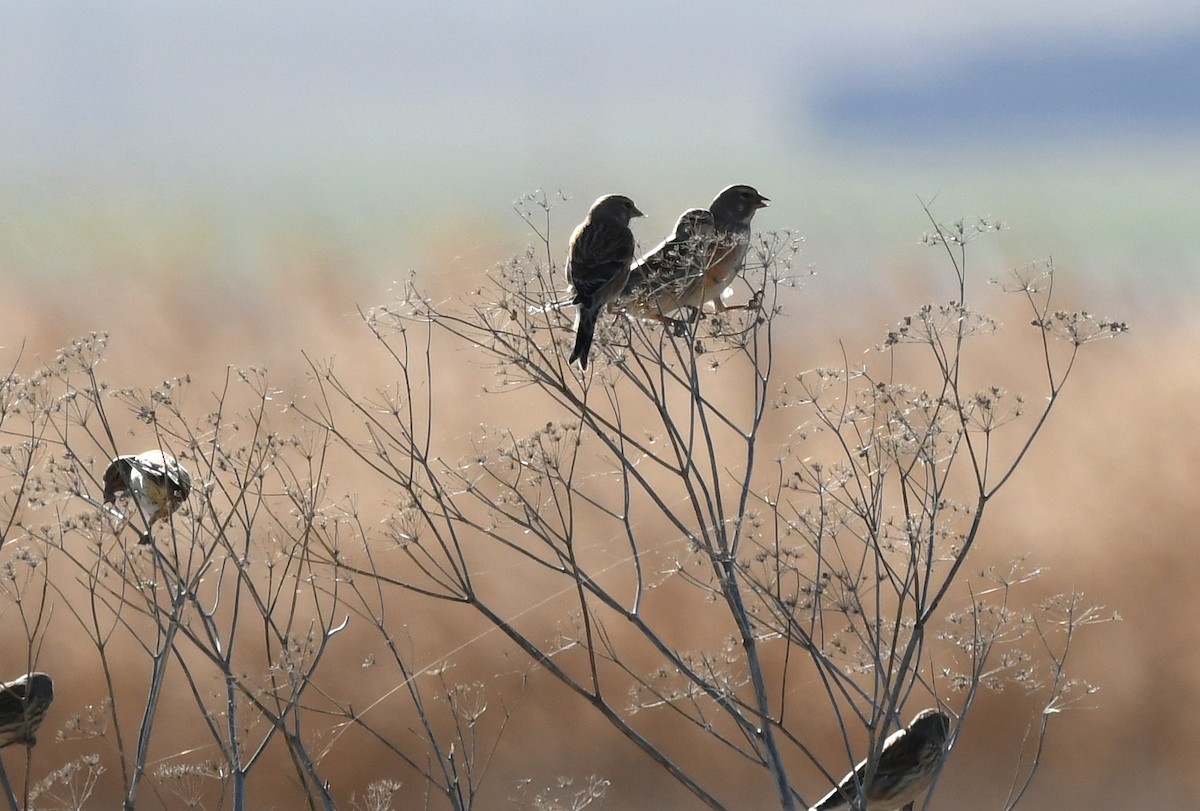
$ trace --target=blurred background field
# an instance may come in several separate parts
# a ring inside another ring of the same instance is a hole
[[[604,192],[628,193],[649,216],[634,225],[644,248],[660,240],[683,207],[705,204],[726,183],[751,182],[773,201],[754,221],[759,230],[792,229],[805,240],[801,261],[815,272],[789,302],[790,373],[874,346],[893,322],[927,300],[947,297],[944,259],[916,242],[927,226],[919,199],[943,220],[991,214],[1010,228],[977,244],[970,267],[980,281],[1051,255],[1059,272],[1059,303],[1129,321],[1129,336],[1091,348],[1042,441],[999,501],[977,563],[1023,556],[1046,567],[1037,596],[1076,588],[1125,617],[1081,636],[1073,667],[1100,691],[1058,720],[1025,809],[1183,808],[1200,792],[1195,714],[1200,705],[1197,507],[1200,259],[1200,7],[1185,2],[1017,4],[858,3],[852,10],[772,1],[748,7],[615,2],[590,7],[539,0],[524,4],[252,3],[178,4],[5,4],[0,41],[0,366],[29,371],[75,337],[96,329],[111,336],[102,376],[115,385],[148,388],[173,375],[191,374],[193,398],[219,387],[229,365],[267,367],[272,384],[290,395],[310,393],[303,352],[330,359],[365,391],[393,377],[357,312],[387,301],[411,269],[433,294],[450,298],[536,238],[511,205],[536,187],[568,195],[551,224],[556,261],[591,200]],[[488,807],[503,807],[518,780],[597,774],[613,781],[608,808],[687,807],[688,799],[587,712],[535,677],[509,729],[528,757],[492,764]],[[931,808],[1001,808],[1030,700],[1012,691],[984,697],[950,762]],[[78,753],[48,731],[104,693],[84,661],[47,643],[40,665],[55,674],[59,695],[31,764],[39,776]],[[498,414],[478,393],[489,372],[460,354],[449,358],[463,383],[445,402],[462,436]],[[486,640],[455,654],[465,672],[480,677],[512,670]],[[391,764],[346,761],[346,784],[386,776]],[[717,763],[753,802],[770,799],[761,780]],[[998,377],[1035,386],[1020,358],[990,360]],[[454,624],[444,617],[411,617],[409,624]],[[430,662],[448,653],[426,642]],[[1006,311],[1006,330],[1025,328]]]

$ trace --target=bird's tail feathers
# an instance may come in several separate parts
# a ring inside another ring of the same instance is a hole
[[[576,340],[568,363],[573,363],[578,360],[580,364],[581,369],[586,370],[599,313],[595,308],[584,306],[579,309],[576,322]]]

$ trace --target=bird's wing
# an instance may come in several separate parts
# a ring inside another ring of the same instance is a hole
[[[142,474],[154,484],[160,486],[169,486],[175,490],[183,491],[185,498],[190,488],[190,476],[184,468],[172,457],[157,451],[149,451],[131,458],[131,464],[137,468]]]
[[[885,740],[876,770],[877,775],[911,762],[915,755],[916,743],[913,736],[909,736],[906,729],[902,728],[895,731]],[[856,797],[858,786],[865,778],[867,760],[863,759],[826,795],[812,807],[812,811],[828,811],[848,807],[844,797]]]
[[[21,713],[27,693],[27,684],[23,679],[8,683],[0,684],[0,716],[7,716]]]
[[[625,226],[601,220],[592,222],[577,231],[572,241],[569,259],[569,275],[578,299],[587,299],[594,296],[615,278],[628,271],[634,252],[634,239],[631,230]]]
[[[665,241],[635,265],[625,289],[638,297],[651,297],[662,292],[678,293],[689,283],[703,275],[713,260],[714,252],[714,242],[711,238],[687,236],[681,239],[673,239]]]
[[[891,773],[899,769],[905,769],[918,760],[919,752],[922,743],[918,736],[909,733],[909,730],[902,728],[895,732],[886,739],[882,750],[877,768],[879,774]]]

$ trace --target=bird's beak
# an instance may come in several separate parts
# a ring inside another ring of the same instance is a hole
[[[759,208],[769,207],[770,199],[760,195],[758,203],[756,207]]]
[[[632,214],[632,217],[641,217],[646,215],[642,212],[634,206]]]

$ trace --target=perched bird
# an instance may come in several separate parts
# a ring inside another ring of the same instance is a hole
[[[165,519],[179,507],[189,496],[191,488],[191,478],[189,472],[173,457],[157,449],[134,455],[124,455],[114,458],[104,472],[104,504],[114,504],[118,494],[125,492],[133,498],[148,528],[142,542],[150,542],[150,527],[157,521]]]
[[[19,743],[32,747],[36,742],[35,732],[43,721],[54,697],[52,677],[43,672],[33,672],[0,685],[0,748]]]
[[[714,215],[706,209],[692,208],[682,213],[676,222],[673,233],[634,264],[625,288],[616,304],[633,317],[667,322],[666,314],[685,307],[684,295],[703,276],[715,257],[718,249]]]
[[[582,369],[586,369],[597,322],[608,304],[615,300],[627,283],[635,248],[634,237],[629,226],[631,219],[642,215],[630,198],[620,195],[607,195],[596,200],[585,219],[575,230],[570,238],[566,268],[567,276],[574,293],[571,303],[578,307],[575,323],[576,339],[569,363],[578,360]]]
[[[861,807],[871,811],[911,811],[916,800],[929,788],[936,770],[944,755],[951,722],[945,713],[929,707],[918,713],[907,727],[896,731],[885,740],[871,783],[865,787],[867,803],[858,806],[859,791],[866,776],[866,760],[862,761],[828,794],[808,811],[839,811]]]
[[[769,205],[769,200],[752,187],[745,185],[732,185],[721,191],[708,207],[713,216],[716,235],[713,258],[703,274],[687,286],[680,298],[681,306],[700,308],[710,302],[718,312],[727,309],[722,300],[724,293],[743,266],[749,247],[751,232],[750,223],[756,211]]]

